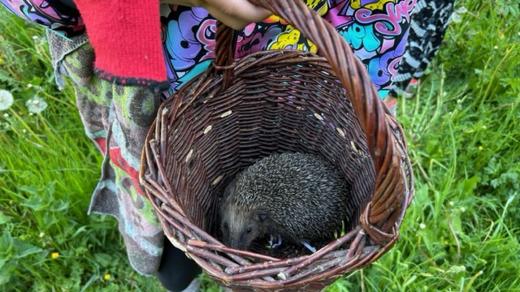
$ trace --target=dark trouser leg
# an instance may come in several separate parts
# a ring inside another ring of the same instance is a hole
[[[192,260],[186,257],[186,255],[180,250],[176,248],[170,243],[168,239],[165,239],[164,244],[164,249],[160,265],[157,276],[163,286],[170,291],[183,291],[201,272],[201,268]]]

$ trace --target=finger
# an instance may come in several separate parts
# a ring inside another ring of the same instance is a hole
[[[220,20],[234,28],[240,28],[251,22],[257,22],[262,20],[270,16],[271,14],[268,10],[258,7],[245,0],[205,0],[208,6],[208,10],[214,11],[212,12],[219,15],[213,15],[217,18],[222,17]],[[238,26],[240,27],[233,27]]]
[[[214,17],[222,22],[226,25],[236,30],[242,29],[244,27],[249,23],[249,21],[241,20],[243,19],[237,17],[226,14],[220,9],[211,7],[208,7],[208,12]]]

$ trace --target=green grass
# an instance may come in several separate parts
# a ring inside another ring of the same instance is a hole
[[[520,37],[519,8],[515,1],[460,0],[457,5],[468,8],[461,22],[452,24],[431,72],[421,85],[416,98],[401,100],[399,107],[399,118],[406,130],[416,177],[416,196],[402,227],[401,239],[393,249],[370,267],[346,276],[330,287],[329,291],[425,291],[436,290],[459,291],[520,291]],[[6,112],[0,113],[0,234],[0,290],[31,291],[114,291],[129,290],[156,291],[161,289],[154,279],[138,276],[129,266],[114,219],[86,216],[89,197],[99,175],[100,156],[85,136],[75,106],[73,91],[68,87],[62,92],[56,91],[42,30],[11,17],[0,11],[0,88],[9,89],[15,96],[15,104]],[[44,98],[50,106],[40,115],[29,115],[24,102],[36,94]],[[207,290],[216,291],[217,287],[208,280],[204,283]],[[52,253],[60,253],[54,260]]]

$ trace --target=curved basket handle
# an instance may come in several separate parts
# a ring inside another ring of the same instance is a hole
[[[395,150],[396,142],[389,124],[398,124],[380,100],[363,64],[354,54],[349,46],[339,34],[333,26],[308,7],[302,0],[250,0],[253,4],[271,11],[291,24],[319,47],[319,54],[327,59],[336,75],[346,89],[360,124],[366,135],[368,148],[370,152],[377,175],[375,192],[371,201],[361,216],[361,224],[372,239],[381,243],[391,242],[397,236],[395,226],[406,204],[403,185],[404,176],[400,169],[401,161],[400,152]],[[224,86],[229,83],[232,78],[235,46],[233,30],[219,23],[217,35],[215,69],[225,69],[224,80]]]

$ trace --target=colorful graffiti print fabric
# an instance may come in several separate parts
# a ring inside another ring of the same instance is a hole
[[[356,56],[366,64],[368,71],[382,98],[384,98],[392,86],[392,76],[396,75],[399,62],[405,51],[411,14],[417,0],[355,0],[351,1],[339,0],[305,0],[309,6],[331,22],[354,49]],[[167,60],[167,65],[173,91],[206,68],[214,57],[215,21],[203,8],[190,8],[163,5],[161,9],[164,39],[164,49]],[[295,49],[316,52],[318,48],[283,20],[273,16],[263,22],[247,26],[240,34],[236,53],[238,57],[260,50],[273,49]],[[6,7],[18,15],[64,33],[70,36],[82,30],[83,25],[78,15],[51,5],[46,0],[1,0]]]
[[[398,1],[330,1],[306,0],[307,4],[332,23],[351,46],[357,57],[364,62],[373,81],[379,91],[381,98],[385,98],[392,85],[392,77],[396,74],[399,62],[406,49],[409,23],[416,0]],[[208,67],[213,55],[216,21],[202,8],[181,8],[165,7],[162,14],[165,25],[165,51],[168,59],[169,75],[174,90],[191,78]],[[297,30],[282,19],[273,16],[262,22],[250,25],[240,32],[236,52],[236,58],[261,50],[280,49],[294,49],[313,52],[317,52],[318,48],[304,37]]]
[[[71,80],[76,92],[79,111],[87,133],[104,155],[101,178],[93,195],[90,212],[112,215],[118,219],[120,232],[123,236],[131,265],[141,274],[153,274],[158,268],[162,251],[163,237],[161,228],[148,202],[142,195],[137,178],[140,153],[146,132],[153,119],[161,100],[146,88],[116,85],[98,78],[93,72],[94,54],[88,43],[80,17],[73,12],[43,0],[0,0],[10,11],[30,21],[49,27],[48,35],[52,60],[60,84],[62,74]],[[411,16],[416,0],[386,0],[372,1],[364,0],[342,1],[306,0],[308,5],[333,24],[354,50],[357,57],[364,62],[383,100],[392,86],[392,77],[396,74],[399,62],[405,51]],[[164,49],[171,87],[165,95],[169,95],[210,65],[214,55],[216,21],[203,9],[162,5],[161,9]],[[316,52],[318,48],[282,19],[273,16],[263,22],[249,25],[240,32],[236,53],[237,58],[260,50],[279,49],[293,49]]]
[[[40,24],[56,31],[59,31],[69,36],[80,34],[84,32],[84,26],[78,12],[63,5],[60,5],[60,1],[46,0],[0,0],[0,3],[10,11],[15,14],[29,21]]]

